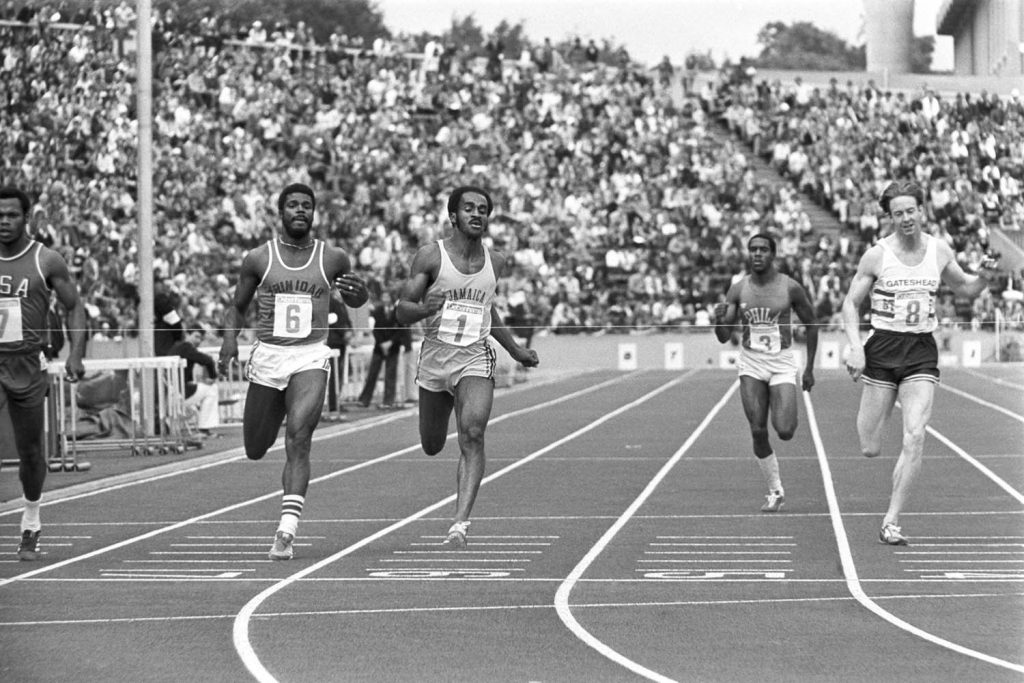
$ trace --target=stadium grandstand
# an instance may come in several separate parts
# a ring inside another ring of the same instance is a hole
[[[743,243],[753,233],[766,229],[779,235],[783,268],[806,286],[817,305],[821,324],[836,326],[839,299],[863,250],[887,230],[874,200],[888,177],[914,178],[926,187],[930,228],[951,242],[968,268],[995,251],[1003,257],[1004,278],[973,305],[944,296],[947,325],[988,329],[998,319],[1023,328],[1021,235],[1024,224],[1024,104],[1018,92],[938,92],[930,86],[887,88],[868,77],[819,79],[794,73],[705,72],[690,91],[660,79],[646,64],[596,62],[572,53],[543,68],[528,55],[495,67],[484,50],[423,55],[423,46],[402,39],[362,45],[338,33],[318,44],[306,26],[237,26],[213,16],[191,21],[170,12],[154,14],[153,188],[154,274],[172,293],[183,316],[216,335],[242,254],[268,238],[276,222],[275,191],[294,179],[316,187],[321,234],[352,252],[361,271],[382,286],[402,277],[415,247],[440,235],[446,223],[443,195],[457,181],[487,185],[497,198],[492,243],[515,258],[502,280],[503,301],[525,302],[525,314],[542,334],[621,333],[690,329],[703,323],[744,261]],[[137,336],[139,292],[134,9],[125,2],[69,16],[29,1],[0,4],[0,135],[4,151],[0,178],[28,189],[37,201],[32,222],[35,238],[62,252],[72,265],[88,307],[91,345],[124,344]]]

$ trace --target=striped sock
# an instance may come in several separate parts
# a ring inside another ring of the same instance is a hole
[[[287,494],[282,497],[281,514],[281,519],[278,530],[295,536],[299,519],[301,516],[304,504],[304,496],[293,494]]]

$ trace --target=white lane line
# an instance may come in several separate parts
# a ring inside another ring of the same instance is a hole
[[[990,382],[1015,389],[1024,390],[1024,385],[1008,381],[1001,378],[993,377],[984,373],[968,368],[961,368],[961,371],[967,374],[984,379]]]
[[[984,465],[970,455],[946,437],[929,425],[926,428],[928,433],[935,437],[958,455],[977,469],[1021,504],[1024,504],[1024,494],[1014,488]]]
[[[249,627],[250,621],[257,608],[269,597],[306,576],[405,526],[454,501],[457,496],[453,494],[337,552],[274,584],[251,599],[238,613],[233,624],[233,640],[236,651],[251,675],[262,683],[276,682],[277,680],[264,665],[256,653],[249,639]],[[612,411],[590,423],[482,479],[482,483],[488,483],[550,452],[681,383],[697,372],[691,370],[639,398]]]
[[[802,392],[812,438],[817,453],[830,515],[840,557],[841,565],[848,590],[857,602],[873,613],[895,626],[934,644],[982,661],[1019,672],[1024,673],[1024,666],[1003,660],[944,639],[917,627],[897,617],[880,606],[863,591],[843,522],[826,453],[809,393]]]
[[[672,679],[645,667],[621,654],[595,637],[576,620],[569,605],[569,599],[572,589],[592,563],[642,505],[708,426],[712,420],[738,389],[740,381],[736,380],[683,444],[648,484],[642,492],[591,548],[560,585],[555,596],[556,611],[562,621],[574,635],[602,655],[640,676],[662,683],[669,683]]]
[[[962,390],[940,383],[939,385],[942,389],[990,409],[1001,413],[1019,422],[1024,423],[1024,415],[1012,411],[997,404],[988,401]]]
[[[276,491],[187,519],[172,523],[160,522],[166,524],[148,532],[87,553],[42,566],[30,571],[0,580],[0,588],[15,581],[26,579],[131,545],[153,537],[208,520],[263,501],[278,498],[282,491]],[[543,409],[616,384],[633,375],[629,374],[611,379],[548,401],[500,415],[491,420],[491,425],[522,414]],[[156,481],[188,472],[192,472],[223,464],[228,461],[220,461],[136,481],[114,485],[106,488],[52,501],[51,503],[63,502],[106,492],[115,491],[132,485]],[[417,444],[310,480],[310,484],[321,482],[390,460],[421,448]],[[315,442],[334,438],[379,425],[384,421],[377,421],[369,425],[342,432],[338,432],[312,437]],[[245,520],[220,520],[216,523],[242,524]],[[282,438],[271,450],[281,447]],[[242,459],[244,455],[230,460]],[[450,433],[449,438],[456,436]],[[151,524],[139,523],[146,526]]]

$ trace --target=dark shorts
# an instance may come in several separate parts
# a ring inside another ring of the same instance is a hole
[[[48,387],[46,374],[41,364],[39,353],[28,354],[0,355],[0,408],[9,402],[25,408],[35,407],[44,403]]]
[[[866,363],[862,378],[865,383],[896,389],[902,382],[917,381],[927,381],[938,383],[940,374],[938,367],[938,352],[935,338],[931,333],[915,334],[874,330],[864,345]]]

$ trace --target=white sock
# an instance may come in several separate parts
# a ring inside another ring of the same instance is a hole
[[[298,522],[301,516],[304,504],[304,496],[293,494],[288,494],[283,496],[281,510],[281,520],[277,530],[290,534],[294,537],[296,534]]]
[[[783,489],[780,476],[777,458],[774,452],[767,457],[757,459],[760,468],[770,491],[777,491],[781,492]]]
[[[21,522],[21,530],[38,531],[41,529],[40,511],[41,499],[34,501],[30,501],[23,499],[24,505],[24,509]]]

